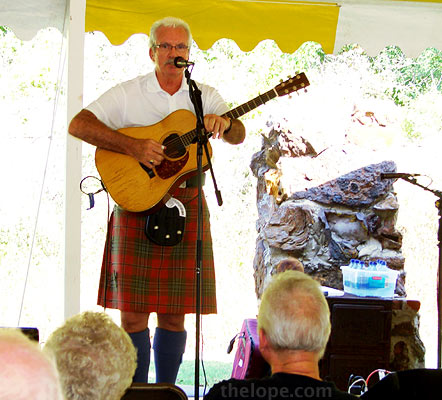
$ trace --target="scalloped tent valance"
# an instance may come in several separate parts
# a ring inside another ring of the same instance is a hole
[[[134,31],[148,34],[151,24],[158,19],[168,15],[178,16],[189,22],[194,39],[200,48],[208,49],[218,40],[222,38],[233,39],[243,51],[250,51],[263,39],[274,39],[283,52],[294,52],[303,42],[311,40],[321,43],[325,50],[332,53],[339,14],[339,6],[335,3],[312,3],[284,1],[241,1],[221,0],[189,1],[171,0],[167,2],[157,0],[146,2],[128,1],[122,6],[119,0],[108,0],[104,9],[101,0],[88,0],[86,11],[86,31],[102,30],[113,44],[122,44]],[[113,29],[113,22],[118,21],[118,29]]]
[[[168,15],[178,16],[189,22],[196,42],[200,48],[207,49],[220,38],[232,38],[244,52],[251,50],[263,39],[274,39],[283,52],[293,52],[305,41],[318,41],[327,53],[337,52],[344,44],[358,43],[370,54],[376,54],[387,45],[398,45],[407,56],[415,57],[428,47],[442,48],[442,0],[425,1],[349,0],[331,1],[251,0],[172,0],[165,2],[161,0],[84,0],[86,4],[86,31],[103,31],[113,44],[121,44],[135,33],[147,33],[153,21]],[[14,4],[0,5],[0,25],[8,25],[22,39],[30,39],[38,30],[48,26],[63,30],[66,0],[15,0]]]

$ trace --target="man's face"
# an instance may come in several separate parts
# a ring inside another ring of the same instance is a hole
[[[184,28],[178,27],[165,27],[163,26],[157,29],[156,36],[157,36],[156,43],[157,47],[150,49],[149,53],[152,60],[155,64],[155,67],[158,72],[169,75],[182,75],[183,69],[175,67],[173,63],[175,57],[181,56],[185,59],[188,59],[189,53],[189,49],[187,48],[188,42],[188,35]]]

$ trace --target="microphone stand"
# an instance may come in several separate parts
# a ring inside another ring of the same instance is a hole
[[[437,198],[435,204],[438,211],[439,220],[438,221],[438,246],[439,252],[438,259],[437,282],[437,299],[438,321],[438,333],[437,368],[441,370],[442,344],[442,298],[441,294],[442,288],[442,191],[429,188],[425,186],[418,183],[416,179],[409,176],[404,176],[400,178],[408,182],[434,194]]]
[[[203,148],[207,157],[208,165],[210,170],[216,193],[218,204],[220,207],[222,203],[221,193],[217,188],[207,144],[209,137],[204,127],[204,116],[201,96],[201,92],[195,82],[191,79],[189,70],[186,68],[184,73],[189,87],[189,96],[194,106],[197,121],[196,123],[197,143],[198,195],[197,228],[197,243],[196,266],[195,270],[196,278],[196,329],[195,352],[195,367],[194,390],[194,396],[195,400],[199,400],[199,375],[200,353],[200,329],[201,307],[201,282],[202,260],[202,226],[203,218],[202,195],[202,177],[203,171],[202,164]]]

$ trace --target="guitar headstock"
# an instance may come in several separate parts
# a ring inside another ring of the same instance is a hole
[[[310,85],[310,84],[304,72],[301,72],[281,83],[274,88],[278,95],[279,96],[284,96],[297,91],[305,88]]]

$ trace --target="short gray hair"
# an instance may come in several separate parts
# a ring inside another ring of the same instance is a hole
[[[108,315],[102,312],[95,312],[87,311],[70,318],[59,328],[52,333],[45,344],[44,350],[55,357],[56,362],[65,396],[69,400],[115,400],[120,399],[126,390],[131,385],[136,366],[136,351],[130,337],[124,330],[114,323]]]
[[[192,43],[192,36],[189,25],[183,20],[175,17],[166,17],[153,23],[150,30],[149,41],[149,48],[152,49],[156,44],[156,33],[159,27],[171,27],[176,28],[181,27],[187,32],[188,36],[188,41],[187,45],[190,47]]]
[[[63,400],[61,387],[55,364],[47,355],[42,352],[38,342],[32,341],[27,337],[18,329],[8,328],[9,329],[1,328],[0,333],[0,399],[4,399],[25,400],[29,399],[40,400]]]
[[[263,293],[258,316],[258,328],[264,331],[272,347],[276,350],[302,350],[317,353],[319,357],[323,356],[331,330],[330,313],[327,302],[318,283],[306,274],[298,271],[286,271],[275,275]]]

